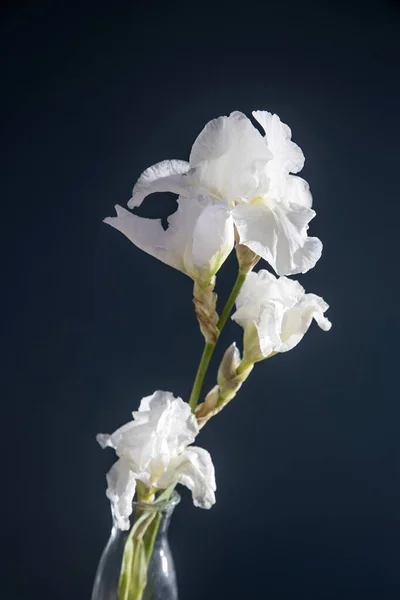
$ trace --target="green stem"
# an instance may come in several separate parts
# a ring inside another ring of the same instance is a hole
[[[244,358],[239,365],[239,366],[236,371],[236,375],[240,375],[255,363],[247,362]]]
[[[191,394],[189,404],[193,412],[194,412],[198,402],[205,377],[209,364],[212,355],[216,344],[210,343],[206,343],[203,352],[196,375]]]
[[[237,298],[242,287],[247,277],[247,273],[243,273],[239,272],[236,280],[231,292],[220,316],[217,326],[221,332],[229,316]]]
[[[206,343],[203,352],[198,368],[190,397],[189,404],[194,413],[198,403],[204,380],[216,343]],[[221,314],[217,324],[217,328],[221,332],[230,314],[239,293],[248,274],[239,272],[237,278],[230,294]]]

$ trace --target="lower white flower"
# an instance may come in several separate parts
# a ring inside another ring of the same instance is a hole
[[[112,226],[127,236],[129,240],[142,250],[188,275],[194,280],[204,284],[208,283],[217,272],[232,250],[234,243],[233,220],[228,208],[223,202],[216,204],[207,197],[199,195],[194,197],[178,198],[178,210],[168,218],[168,227],[165,231],[160,220],[143,218],[133,214],[120,206],[116,206],[117,217],[107,217],[104,222]]]
[[[257,273],[249,273],[236,302],[236,311],[231,318],[244,328],[244,360],[249,363],[254,363],[267,357],[273,353],[289,351],[299,343],[309,328],[314,318],[322,330],[328,331],[331,327],[331,323],[323,314],[330,306],[321,298],[313,294],[307,294],[302,286],[296,281],[283,277],[277,278],[266,270],[261,270]]]
[[[107,475],[107,496],[111,501],[115,518],[120,529],[129,529],[129,518],[132,512],[132,503],[136,488],[136,481],[140,481],[148,487],[164,489],[174,483],[180,483],[188,487],[192,492],[194,505],[209,509],[215,502],[215,473],[211,457],[206,450],[188,445],[193,442],[199,430],[197,422],[188,405],[180,398],[175,398],[171,392],[157,391],[151,396],[143,398],[138,411],[132,413],[134,420],[121,427],[112,434],[98,434],[97,439],[101,446],[114,448],[119,458]]]

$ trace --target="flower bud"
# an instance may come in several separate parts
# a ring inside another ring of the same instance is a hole
[[[219,397],[216,408],[221,407],[227,403],[236,395],[242,384],[247,378],[253,367],[252,363],[241,361],[239,350],[237,348],[234,342],[226,351],[220,365],[218,373]]]
[[[197,420],[198,424],[200,428],[204,426],[209,419],[216,413],[216,407],[219,397],[219,388],[216,384],[207,395],[204,402],[198,405],[195,412],[195,416]]]
[[[236,373],[241,361],[240,353],[235,343],[232,343],[226,351],[221,362],[218,372],[217,380],[220,391],[220,395],[223,393],[225,395],[236,388]]]
[[[218,317],[216,310],[217,295],[213,291],[215,284],[215,277],[213,277],[208,286],[204,286],[195,281],[193,289],[195,310],[200,329],[205,339],[206,343],[215,344],[217,341],[219,335],[219,331],[217,327]]]
[[[195,415],[200,427],[203,427],[207,421],[221,411],[228,402],[236,395],[242,384],[247,378],[253,368],[253,364],[240,359],[240,354],[234,342],[226,351],[221,362],[218,372],[218,385],[213,388],[207,396],[204,402],[197,406]]]

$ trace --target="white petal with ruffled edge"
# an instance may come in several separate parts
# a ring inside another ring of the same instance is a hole
[[[324,312],[328,310],[329,306],[321,297],[313,294],[305,294],[298,304],[286,312],[283,320],[281,336],[282,343],[276,349],[277,352],[285,352],[290,350],[296,346],[302,339],[309,328],[314,318],[322,331],[329,331],[332,325],[330,321],[324,316]]]
[[[154,438],[159,438],[160,442],[154,451],[162,450],[162,441],[168,450],[168,460],[173,456],[182,453],[186,446],[194,442],[195,438],[199,431],[197,422],[188,404],[178,397],[176,398],[172,393],[158,390],[150,396],[143,398],[139,407],[139,411],[132,413],[135,420],[139,419],[141,426],[145,426],[149,437],[152,430]],[[151,455],[154,459],[155,454]]]
[[[313,200],[309,185],[307,181],[302,178],[298,176],[293,175],[289,175],[286,179],[285,188],[284,201],[289,204],[297,204],[311,209]]]
[[[274,198],[278,198],[282,196],[285,191],[286,177],[289,173],[297,173],[304,167],[304,156],[302,151],[298,145],[291,141],[291,130],[276,114],[272,114],[266,111],[253,111],[253,116],[260,124],[265,131],[268,147],[274,157],[267,164],[266,168],[267,174],[270,180],[270,186],[269,195]]]
[[[117,455],[129,459],[132,469],[137,473],[150,472],[150,477],[155,477],[166,468],[172,457],[181,453],[187,445],[193,443],[199,430],[196,420],[190,409],[189,405],[180,398],[175,398],[171,392],[157,391],[150,396],[143,398],[138,411],[133,413],[134,420],[116,430],[108,439],[103,435],[97,438],[99,442],[115,448]]]
[[[254,190],[256,168],[259,163],[264,165],[272,156],[262,136],[245,115],[239,112],[235,112],[228,116],[223,116],[208,122],[195,141],[190,156],[190,165],[194,168],[193,180],[202,190],[206,189],[208,194],[213,198],[226,200],[231,205],[241,197],[245,197]]]
[[[216,489],[215,472],[210,454],[205,449],[192,446],[185,449],[183,454],[171,461],[169,468],[158,482],[159,486],[163,488],[167,487],[173,483],[179,483],[185,486],[191,490],[194,505],[201,508],[209,509],[215,502],[215,493]]]
[[[242,204],[234,208],[232,214],[240,238],[240,242],[248,247],[267,261],[279,275],[290,275],[298,273],[305,273],[315,265],[322,253],[322,244],[319,239],[307,236],[308,223],[315,215],[314,211],[308,207],[293,203],[288,205],[278,204],[273,205],[263,204],[252,205]]]
[[[107,480],[108,486],[106,494],[111,503],[114,516],[118,526],[122,530],[128,530],[130,525],[129,518],[132,512],[132,504],[136,488],[136,482],[134,473],[132,471],[128,461],[121,457],[111,468],[107,475]]]
[[[191,167],[187,161],[179,160],[164,160],[146,169],[141,175],[135,185],[132,192],[132,197],[127,204],[130,209],[138,206],[143,202],[144,198],[150,194],[157,192],[171,192],[179,195],[185,191],[186,187],[184,177]]]

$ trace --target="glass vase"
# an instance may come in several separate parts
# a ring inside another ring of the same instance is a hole
[[[175,490],[171,498],[168,502],[150,504],[137,502],[133,502],[133,511],[130,519],[131,527],[129,531],[121,531],[117,526],[116,521],[113,514],[113,524],[109,540],[103,552],[97,570],[91,600],[178,600],[177,584],[173,560],[168,541],[168,529],[171,517],[175,507],[180,501],[180,496]]]

